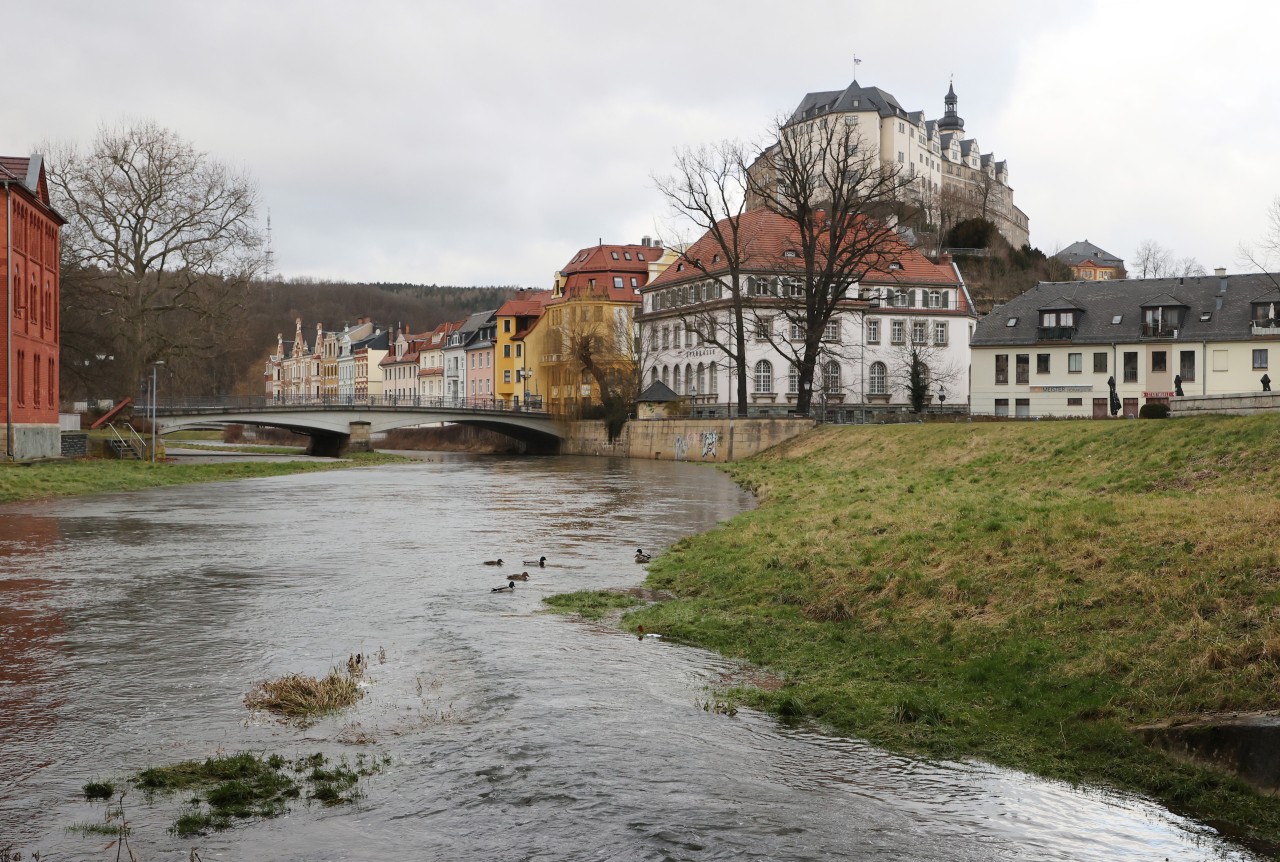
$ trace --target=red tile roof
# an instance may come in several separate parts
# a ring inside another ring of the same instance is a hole
[[[647,284],[650,265],[662,259],[664,249],[660,246],[630,245],[600,245],[580,250],[559,272],[564,279],[563,296],[552,302],[562,302],[566,298],[597,297],[608,301],[638,303],[640,299],[637,289]],[[614,287],[614,277],[622,277],[622,287]],[[631,278],[637,278],[637,288],[631,287]]]
[[[552,292],[548,290],[522,292],[518,297],[507,300],[496,312],[496,316],[536,316],[542,313],[546,304],[552,298]]]
[[[755,209],[742,214],[739,230],[745,246],[744,269],[753,272],[783,272],[803,268],[803,260],[783,256],[786,251],[800,252],[799,232],[794,222],[767,209]],[[960,286],[960,280],[951,266],[935,263],[894,235],[886,237],[883,264],[862,277],[861,283],[868,285],[928,284]],[[652,282],[652,286],[660,286],[727,272],[727,264],[717,262],[721,249],[709,231]],[[706,272],[691,265],[691,260],[702,260]],[[901,269],[889,269],[895,262]]]

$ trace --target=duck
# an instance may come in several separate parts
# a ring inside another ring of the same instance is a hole
[[[636,563],[648,563],[651,559],[651,555],[644,553],[642,549],[637,549],[635,560]]]
[[[514,592],[515,585],[514,580],[509,580],[507,585],[502,587],[492,588],[490,592]]]
[[[503,565],[503,560],[500,558],[493,560],[488,560],[484,561],[484,565],[493,566],[499,566]]]
[[[545,568],[546,564],[546,556],[542,556],[535,560],[523,560],[521,564],[529,566],[535,565],[541,568]]]
[[[529,574],[527,571],[519,574],[513,575],[509,577],[511,581],[529,581]]]

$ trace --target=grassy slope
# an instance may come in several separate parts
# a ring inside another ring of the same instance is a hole
[[[403,457],[374,453],[353,455],[349,461],[259,463],[180,464],[88,459],[0,465],[0,503],[13,501],[134,490],[174,485],[290,474],[403,461]]]
[[[1280,839],[1280,800],[1261,798],[1236,780],[1171,761],[1138,743],[1127,726],[1183,713],[1280,707],[1280,541],[1280,421],[1273,417],[1163,421],[929,425],[824,429],[728,469],[762,496],[762,506],[713,532],[683,540],[651,565],[650,583],[682,597],[631,615],[627,621],[769,667],[787,681],[778,692],[744,692],[759,706],[805,715],[889,747],[948,757],[969,755],[1067,780],[1098,782],[1149,793],[1177,809],[1255,837]]]

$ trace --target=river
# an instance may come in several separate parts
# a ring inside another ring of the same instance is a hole
[[[748,496],[710,468],[661,462],[436,455],[416,463],[11,506],[0,509],[0,847],[57,860],[116,858],[108,838],[67,830],[72,824],[103,821],[104,807],[80,795],[87,780],[119,779],[144,767],[241,751],[389,758],[386,769],[361,781],[362,799],[333,809],[299,801],[286,816],[186,840],[168,833],[177,803],[126,795],[131,847],[139,860],[227,859],[328,860],[465,859],[506,860],[1170,860],[1253,859],[1201,828],[1143,800],[1070,787],[976,764],[924,763],[743,710],[731,717],[702,709],[710,690],[742,669],[707,652],[546,613],[540,599],[556,592],[638,585],[645,572],[632,560],[637,547],[655,551],[751,506]],[[255,682],[293,672],[320,675],[355,651],[376,656],[368,671],[366,696],[351,710],[301,730],[248,712],[242,701]],[[510,593],[491,593],[505,579],[483,560],[502,557],[504,574],[543,554],[549,563]]]

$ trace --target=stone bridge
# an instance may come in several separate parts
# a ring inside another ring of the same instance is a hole
[[[282,428],[310,436],[309,455],[336,456],[351,451],[369,451],[371,435],[403,427],[440,423],[466,424],[490,429],[522,441],[530,452],[556,452],[566,432],[561,423],[542,410],[506,406],[502,401],[469,399],[323,396],[285,398],[220,396],[159,403],[154,407],[159,434],[196,426],[239,424]]]

